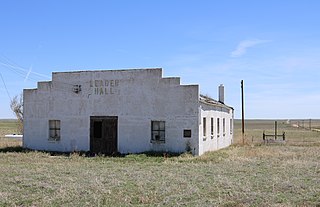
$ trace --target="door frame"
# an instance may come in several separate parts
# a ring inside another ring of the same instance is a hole
[[[90,116],[89,123],[89,148],[90,152],[94,152],[95,150],[93,149],[94,129],[93,124],[94,126],[94,121],[99,121],[106,122],[112,120],[116,121],[115,122],[115,127],[114,131],[115,135],[115,139],[112,141],[113,145],[112,148],[116,149],[115,150],[111,152],[107,151],[107,147],[104,148],[105,152],[101,152],[104,154],[113,154],[118,152],[118,116]],[[108,139],[107,138],[103,131],[103,127],[102,129],[102,139],[104,139],[106,143]],[[102,127],[105,126],[102,122]]]

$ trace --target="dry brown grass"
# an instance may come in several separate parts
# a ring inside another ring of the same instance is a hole
[[[21,147],[22,145],[22,140],[20,139],[4,138],[0,138],[0,149],[10,148],[10,147],[12,148],[17,147]]]
[[[22,140],[20,139],[5,138],[5,135],[8,134],[16,134],[18,130],[17,129],[18,126],[17,121],[13,120],[0,120],[0,149],[8,148],[11,147],[11,148],[20,147],[22,146]]]
[[[308,129],[298,128],[294,127],[290,124],[288,124],[286,120],[277,120],[278,134],[285,132],[286,145],[294,145],[298,146],[305,145],[313,146],[316,145],[320,145],[320,132],[312,131]],[[244,143],[248,145],[254,144],[255,145],[264,143],[262,137],[263,131],[267,134],[275,134],[274,129],[274,122],[276,121],[270,120],[245,120],[245,136]],[[241,129],[241,121],[236,119],[235,124],[235,144],[243,144]],[[320,124],[319,120],[315,120],[312,124],[316,125]],[[278,136],[278,140],[283,138],[279,137]]]
[[[5,138],[3,137],[7,134],[16,134],[18,131],[17,126],[18,128],[18,124],[16,120],[10,120],[12,119],[6,120],[1,120],[0,118],[0,138]]]
[[[0,146],[0,206],[315,206],[320,205],[320,146],[283,144],[267,145],[259,143],[242,146],[233,146],[223,150],[207,153],[199,157],[194,157],[188,154],[170,157],[154,156],[149,154],[129,155],[122,157],[85,157],[79,154],[61,155],[51,156],[51,154],[42,152],[24,151],[19,148],[15,148],[19,143],[8,142],[13,147],[11,152]],[[0,142],[7,142],[3,138]],[[253,125],[251,130],[255,130]]]

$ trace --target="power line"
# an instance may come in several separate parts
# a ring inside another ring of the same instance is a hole
[[[4,66],[9,70],[10,70],[15,73],[25,78],[27,74],[30,77],[27,77],[34,80],[39,80],[41,78],[51,78],[45,75],[34,72],[23,68],[11,65],[7,63],[1,62],[0,60],[0,65]],[[30,76],[33,75],[34,77],[34,78]],[[28,74],[29,72],[29,75]],[[36,78],[37,76],[37,79]]]
[[[51,77],[32,71],[32,66],[28,69],[22,67],[11,60],[2,54],[0,54],[0,65],[4,66],[7,70],[11,70],[10,71],[15,73],[21,77],[24,78],[24,81],[29,80],[36,81],[34,82],[39,82],[39,79],[42,78],[47,78],[51,79],[53,77]],[[75,85],[70,83],[59,81],[54,81],[54,82],[59,84],[55,86],[55,90],[67,92],[68,91]],[[8,91],[4,81],[3,77],[1,77],[6,89],[8,95],[11,101],[11,98]],[[49,82],[53,82],[52,80]]]
[[[0,65],[4,66],[8,69],[22,76],[26,79],[33,79],[33,81],[36,81],[40,79],[41,78],[50,78],[49,76],[39,73],[35,72],[30,70],[30,67],[29,69],[22,67],[11,60],[2,54],[0,54]],[[32,77],[31,76],[31,75],[35,77],[34,78]]]
[[[5,88],[8,96],[10,100],[11,102],[12,100],[8,90],[4,80],[2,74],[0,73],[1,78]]]

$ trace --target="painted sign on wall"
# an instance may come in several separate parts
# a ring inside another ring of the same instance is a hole
[[[115,94],[118,95],[120,94],[119,83],[120,85],[120,80],[91,80],[90,83],[90,87],[92,90],[92,94],[97,95],[111,95]]]

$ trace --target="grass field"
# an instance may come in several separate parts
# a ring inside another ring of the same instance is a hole
[[[17,134],[18,130],[17,131],[18,125],[18,123],[14,120],[8,119],[10,120],[1,120],[0,118],[0,150],[9,147],[19,147],[23,144],[22,143],[21,139],[15,139],[5,138],[5,135],[8,134]]]
[[[309,129],[293,127],[296,122],[294,120],[287,124],[287,120],[277,120],[277,127],[279,135],[285,132],[286,144],[289,145],[320,145],[320,132],[314,131],[309,130]],[[275,121],[271,120],[245,120],[245,143],[252,144],[258,144],[262,142],[262,137],[264,130],[266,134],[275,134],[274,127],[275,129]],[[241,121],[236,119],[235,124],[235,143],[242,143],[241,126]],[[320,120],[312,120],[312,128],[315,129],[320,126]],[[280,136],[278,139],[282,139]]]
[[[229,148],[209,153],[199,157],[193,157],[189,154],[167,157],[146,154],[132,155],[121,157],[86,157],[76,153],[68,155],[57,155],[53,156],[49,153],[22,150],[20,140],[9,141],[0,137],[0,206],[320,206],[320,133],[295,128],[284,123],[279,125],[279,130],[286,130],[288,142],[284,144],[275,144],[265,145],[262,141],[262,134],[263,130],[273,133],[273,121],[252,120],[246,122],[246,145],[242,146],[237,144]],[[236,121],[235,126],[235,143],[241,143],[240,122]],[[15,130],[13,125],[0,122],[0,130]]]
[[[5,134],[12,134],[17,133],[17,128],[18,126],[17,121],[9,119],[7,120],[1,120],[0,118],[0,138],[4,137]]]

